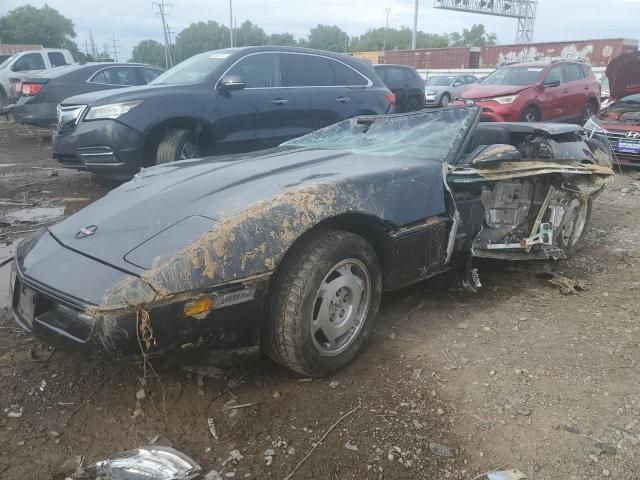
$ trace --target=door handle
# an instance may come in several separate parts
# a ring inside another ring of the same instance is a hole
[[[272,104],[279,105],[283,105],[287,104],[289,100],[285,99],[275,99],[271,101]]]
[[[336,98],[336,101],[340,103],[346,103],[350,101],[350,98],[346,97],[340,97]]]

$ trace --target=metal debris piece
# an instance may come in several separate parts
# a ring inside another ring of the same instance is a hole
[[[145,447],[124,452],[106,460],[100,461],[88,468],[88,472],[95,475],[98,480],[189,480],[197,478],[203,470],[196,462],[184,454],[170,447],[154,446]]]
[[[567,295],[587,290],[587,285],[577,280],[556,274],[552,274],[552,276],[549,280],[549,282],[558,287],[561,293]]]
[[[215,426],[214,419],[210,416],[207,421],[209,431],[214,439],[217,440],[219,439],[217,431]]]
[[[349,440],[344,444],[344,448],[348,450],[354,451],[358,451],[359,450],[357,446],[356,445],[351,443],[351,440]]]
[[[442,457],[446,458],[450,458],[454,457],[457,452],[457,447],[451,446],[436,442],[429,442],[429,448],[433,454]]]
[[[221,368],[213,366],[182,366],[181,369],[185,371],[190,372],[202,376],[206,376],[212,378],[220,378],[224,377],[224,370]]]
[[[487,474],[488,480],[520,480],[527,479],[526,475],[520,471],[516,469],[510,469],[512,470],[500,471],[492,472]]]

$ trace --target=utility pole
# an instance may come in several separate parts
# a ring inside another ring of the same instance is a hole
[[[113,58],[115,62],[118,62],[119,40],[115,39],[115,34],[112,34],[112,44]]]
[[[389,15],[391,11],[391,9],[389,8],[385,8],[386,18],[383,47],[383,52],[386,51],[387,36],[387,32],[389,25]]]
[[[94,60],[95,61],[99,61],[97,53],[97,48],[96,50],[95,42],[93,37],[92,30],[89,31],[90,37],[91,53]]]
[[[88,42],[86,38],[84,41],[85,45],[85,53],[88,57],[89,53]]]
[[[160,0],[159,2],[153,2],[152,6],[153,5],[158,8],[158,13],[161,18],[163,26],[163,33],[165,45],[165,62],[167,70],[173,65],[173,61],[171,53],[171,41],[170,34],[166,20],[167,15],[166,11],[166,7],[171,6],[170,4],[165,4],[164,0]]]
[[[417,24],[418,20],[418,12],[419,0],[415,0],[414,17],[413,29],[412,36],[412,40],[411,49],[416,49]]]
[[[229,16],[230,22],[229,26],[230,32],[230,47],[233,48],[234,46],[234,34],[233,29],[234,31],[233,24],[233,10],[232,1],[234,0],[229,0]]]

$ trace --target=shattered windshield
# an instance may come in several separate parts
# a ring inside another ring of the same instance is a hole
[[[469,128],[473,125],[477,112],[477,108],[462,107],[428,112],[424,111],[410,114],[373,117],[358,117],[350,119],[286,142],[281,146],[302,147],[336,150],[347,150],[355,153],[382,156],[400,156],[443,161],[450,161],[461,145]]]

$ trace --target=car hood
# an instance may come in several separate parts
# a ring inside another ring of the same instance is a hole
[[[144,85],[124,88],[120,88],[115,90],[105,90],[87,93],[71,97],[64,100],[63,105],[84,105],[95,106],[128,101],[140,100],[169,88],[175,88],[175,85]]]
[[[609,80],[609,87],[611,98],[616,99],[626,96],[640,93],[640,51],[636,51],[620,55],[613,60],[606,69],[606,75]]]
[[[434,184],[442,184],[440,162],[431,162],[433,167],[425,167],[425,160],[365,155],[337,150],[319,150],[281,147],[274,149],[248,154],[180,161],[146,169],[132,180],[115,189],[104,197],[51,228],[50,232],[60,243],[77,252],[137,275],[168,258],[225,220],[261,202],[267,202],[285,192],[320,185],[335,185],[351,181],[365,182],[370,178],[373,185],[392,182],[399,171],[416,178],[429,177]],[[433,201],[422,193],[422,199],[438,214],[441,210],[442,198],[434,193]],[[412,207],[398,204],[394,207],[397,217],[411,215]],[[406,222],[415,220],[407,217]]]
[[[464,98],[478,100],[478,99],[491,98],[516,94],[530,87],[530,86],[497,85],[471,84],[468,88],[464,90]]]

